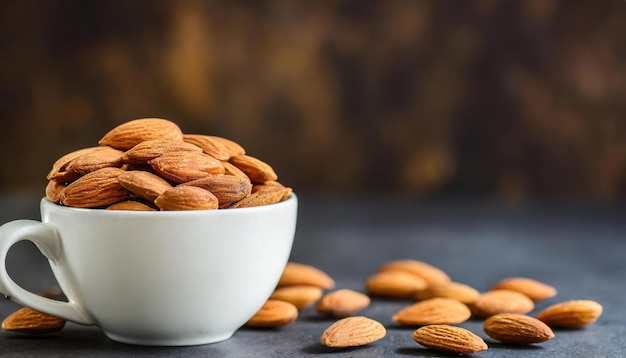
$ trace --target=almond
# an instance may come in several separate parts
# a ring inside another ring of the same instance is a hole
[[[316,302],[321,298],[323,293],[321,287],[306,285],[296,285],[276,288],[270,297],[270,298],[284,301],[291,303],[299,309],[305,308]]]
[[[66,187],[66,185],[61,182],[53,181],[55,180],[50,180],[47,185],[45,190],[46,198],[50,201],[54,203],[59,203],[62,197],[64,191]]]
[[[106,146],[94,147],[78,156],[68,163],[66,170],[69,173],[77,173],[81,175],[84,175],[102,168],[109,167],[120,167],[122,164],[122,158],[123,152],[119,150]]]
[[[154,139],[156,140],[149,140],[139,143],[124,153],[122,157],[123,161],[130,164],[144,164],[151,160],[168,153],[183,152],[194,152],[198,153],[202,152],[202,149],[192,144],[180,141],[174,140]]]
[[[202,178],[212,174],[224,174],[224,169],[220,161],[206,154],[197,152],[174,152],[168,153],[149,161],[149,163],[158,175],[166,179],[176,183],[182,183]]]
[[[328,316],[339,317],[348,317],[366,308],[370,303],[370,297],[364,294],[350,289],[341,289],[336,291],[328,293],[321,298],[316,307],[318,312]]]
[[[213,141],[221,142],[228,150],[229,156],[231,157],[239,155],[242,155],[246,153],[245,149],[238,143],[232,140],[222,137],[216,136],[212,136]]]
[[[450,277],[445,272],[438,268],[427,263],[421,261],[409,259],[405,259],[401,260],[395,260],[385,264],[379,268],[379,272],[390,271],[405,271],[423,279],[429,285],[435,285],[446,284],[450,282]]]
[[[245,154],[243,155],[237,155],[230,158],[230,162],[245,173],[250,178],[253,183],[263,183],[267,181],[274,181],[278,178],[272,167],[266,163],[257,158]]]
[[[252,193],[246,197],[227,206],[229,208],[242,208],[260,206],[268,205],[277,203],[286,199],[291,195],[292,189],[284,187],[286,188],[279,188],[275,190],[268,190],[256,191]]]
[[[66,322],[64,319],[51,315],[26,307],[25,307],[18,310],[6,317],[2,323],[2,330],[11,331],[23,333],[36,334],[50,333],[60,331],[64,326]]]
[[[141,198],[152,202],[160,195],[172,188],[171,184],[162,178],[149,172],[136,170],[126,171],[118,176],[118,180],[121,186]]]
[[[464,328],[447,325],[429,325],[420,328],[413,332],[413,339],[418,343],[430,349],[447,353],[460,354],[469,354],[479,352],[487,349],[488,347],[484,340],[470,331]]]
[[[534,302],[525,295],[518,292],[507,290],[494,290],[481,294],[474,303],[470,305],[473,314],[477,317],[485,318],[500,313],[512,313],[525,314],[534,309]]]
[[[454,299],[437,297],[429,299],[416,303],[397,312],[392,318],[395,322],[405,325],[415,326],[437,324],[458,324],[464,322],[472,316],[470,310],[466,305],[459,301]]]
[[[292,188],[284,186],[280,182],[276,181],[268,181],[263,184],[257,184],[252,187],[252,194],[260,191],[267,192],[281,192],[282,194],[280,201],[286,200],[290,196],[292,192]]]
[[[245,326],[250,327],[275,327],[287,325],[295,321],[298,316],[298,309],[291,303],[279,300],[269,299],[264,304],[246,323]]]
[[[208,191],[201,188],[190,186],[178,186],[171,189],[167,190],[156,198],[154,202],[156,206],[165,211],[186,210],[211,210],[218,209],[218,201],[216,197]]]
[[[451,282],[447,284],[433,285],[421,290],[415,291],[414,298],[418,300],[423,300],[438,297],[443,297],[455,299],[467,304],[473,303],[481,295],[478,291],[470,286],[459,282]]]
[[[531,299],[536,302],[550,298],[556,295],[557,291],[554,287],[532,279],[523,277],[514,277],[501,280],[492,287],[492,290],[505,289],[521,293],[527,296]]]
[[[222,141],[215,139],[219,137],[206,135],[194,134],[184,134],[183,139],[185,142],[190,143],[202,149],[204,153],[205,153],[223,161],[228,160],[231,156],[228,148]]]
[[[117,178],[120,174],[126,172],[118,168],[103,168],[85,175],[68,185],[62,193],[60,203],[67,206],[87,208],[107,206],[125,199],[129,196],[129,192],[121,186]]]
[[[129,201],[124,201],[116,203],[105,208],[108,210],[113,210],[134,211],[156,211],[155,209],[145,204],[141,203],[137,201],[127,200]]]
[[[385,337],[386,333],[385,327],[379,322],[363,316],[355,316],[341,319],[335,322],[326,329],[325,329],[320,338],[320,343],[325,346],[335,348],[341,348],[361,346],[377,341]]]
[[[552,305],[543,310],[537,315],[537,319],[541,320],[549,326],[555,328],[582,328],[596,321],[602,313],[603,307],[597,302],[590,300],[571,300]]]
[[[143,118],[129,121],[121,124],[109,131],[99,142],[100,145],[107,145],[117,149],[125,151],[144,141],[155,139],[161,139],[183,141],[183,135],[181,129],[174,123],[166,119],[154,118]]]
[[[554,333],[545,323],[535,318],[524,315],[511,313],[501,313],[487,318],[483,323],[484,330],[490,337],[505,343],[522,344],[540,343],[554,338]]]
[[[321,270],[312,266],[300,263],[290,261],[287,264],[278,283],[278,287],[298,285],[310,285],[319,287],[323,289],[332,289],[335,285],[334,280]]]
[[[410,298],[416,291],[424,289],[427,285],[423,279],[407,272],[403,271],[387,271],[377,273],[371,276],[366,280],[365,285],[368,292],[372,295],[389,298],[397,298],[399,299]]]
[[[244,198],[251,194],[252,184],[248,178],[242,178],[230,175],[210,175],[206,177],[182,184],[199,187],[209,191],[217,197],[219,202],[219,206],[222,207]]]
[[[222,165],[223,165],[225,171],[224,175],[231,175],[249,180],[250,180],[248,176],[241,170],[229,162],[227,161],[222,161]]]

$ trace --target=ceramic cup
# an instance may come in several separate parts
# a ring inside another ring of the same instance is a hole
[[[73,208],[56,205],[43,198],[40,204],[42,221],[18,220],[0,226],[0,291],[18,303],[83,325],[98,325],[110,339],[130,344],[175,346],[205,344],[226,340],[262,306],[274,289],[289,258],[295,233],[297,213],[297,197],[293,194],[288,200],[275,204],[249,208],[195,211],[147,212]],[[6,270],[6,257],[11,246],[21,240],[31,240],[48,259],[53,272],[68,301],[64,302],[41,297],[22,288],[11,279]]]

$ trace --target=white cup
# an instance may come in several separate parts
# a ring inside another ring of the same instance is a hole
[[[18,220],[0,226],[0,291],[18,303],[83,325],[97,325],[113,340],[131,344],[173,346],[205,344],[226,340],[262,306],[274,289],[289,258],[295,233],[297,214],[297,197],[293,193],[290,199],[276,204],[249,208],[193,211],[150,212],[71,208],[54,204],[43,198],[40,203],[42,221]],[[53,273],[69,302],[63,302],[41,297],[22,288],[11,279],[6,270],[6,257],[11,246],[22,240],[31,240],[48,259]]]

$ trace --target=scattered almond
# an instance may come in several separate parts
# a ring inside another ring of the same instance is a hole
[[[445,272],[438,268],[427,263],[421,261],[409,259],[402,260],[395,260],[385,264],[379,268],[379,272],[392,271],[405,271],[423,279],[429,285],[435,285],[446,284],[450,282],[450,277]]]
[[[298,285],[310,285],[319,287],[323,289],[332,289],[335,285],[334,280],[323,271],[313,266],[290,261],[287,264],[282,274],[277,286],[280,287]]]
[[[545,323],[535,318],[524,315],[512,313],[501,313],[487,318],[483,323],[484,330],[490,337],[505,343],[522,344],[540,343],[554,338],[554,333]]]
[[[64,319],[38,311],[27,307],[24,307],[7,316],[2,323],[2,330],[11,331],[23,333],[36,334],[50,333],[60,331],[64,326],[66,322]]]
[[[296,320],[298,316],[298,309],[291,303],[279,300],[269,299],[264,304],[246,323],[245,326],[250,327],[276,327],[288,325]]]
[[[395,322],[405,325],[414,326],[438,324],[458,324],[463,322],[471,317],[471,311],[466,305],[459,301],[454,299],[437,297],[425,300],[411,305],[397,312],[392,318]]]
[[[418,300],[424,300],[436,297],[443,297],[455,299],[466,304],[470,304],[476,301],[480,294],[477,290],[468,285],[457,282],[451,282],[447,284],[435,285],[429,286],[421,290],[416,291],[413,297]]]
[[[166,119],[154,118],[143,118],[129,121],[121,124],[109,131],[99,142],[100,145],[107,145],[117,149],[125,151],[144,141],[156,139],[174,140],[183,141],[183,135],[181,129],[174,123]]]
[[[335,322],[326,329],[322,334],[320,338],[320,343],[325,346],[335,348],[341,348],[361,346],[377,341],[385,337],[386,333],[385,327],[378,321],[362,316],[354,316],[341,319]]]
[[[366,308],[370,303],[370,297],[364,294],[350,289],[341,289],[328,293],[321,298],[317,305],[317,311],[327,316],[340,317],[348,317]]]
[[[321,288],[316,286],[302,285],[296,285],[276,288],[270,297],[270,298],[284,301],[291,303],[299,309],[302,309],[307,307],[318,301],[322,296],[323,292]]]
[[[156,198],[154,202],[157,207],[164,211],[183,210],[213,210],[218,208],[218,199],[210,192],[201,188],[190,186],[178,186],[164,192]]]
[[[534,309],[534,302],[525,295],[515,291],[505,290],[493,290],[482,294],[470,307],[474,316],[484,318],[501,313],[512,313],[525,314]]]
[[[527,296],[535,302],[551,298],[557,294],[557,290],[553,287],[533,279],[521,277],[514,277],[501,280],[493,286],[492,290],[503,289],[519,292]]]
[[[466,329],[459,327],[447,325],[429,325],[420,328],[413,332],[413,339],[418,343],[430,349],[447,353],[460,354],[469,354],[479,352],[487,349],[488,347],[484,340],[470,331]]]
[[[365,285],[368,292],[372,295],[389,298],[396,298],[398,299],[411,298],[414,293],[427,287],[427,283],[423,279],[405,271],[385,271],[374,274],[366,280]]]
[[[596,321],[602,313],[603,307],[597,302],[590,300],[571,300],[552,305],[543,310],[537,315],[537,319],[541,320],[549,326],[555,328],[582,328]]]

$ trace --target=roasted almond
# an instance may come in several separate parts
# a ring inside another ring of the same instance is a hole
[[[546,308],[537,315],[537,319],[541,320],[549,326],[555,328],[567,328],[571,329],[584,327],[596,321],[602,313],[603,307],[597,302],[590,300],[571,300],[552,305]]]
[[[525,295],[515,291],[505,290],[493,290],[482,294],[470,306],[473,315],[477,317],[484,318],[501,313],[512,313],[525,314],[534,309],[534,302]]]
[[[190,186],[178,186],[167,190],[157,197],[154,202],[157,207],[164,211],[189,210],[211,210],[218,209],[218,200],[213,194],[206,190],[201,188]]]
[[[291,188],[278,188],[280,189],[269,191],[271,190],[257,191],[252,193],[246,197],[231,204],[225,207],[232,208],[242,208],[260,206],[268,205],[277,203],[284,200],[290,196],[292,191]]]
[[[66,185],[61,182],[53,181],[55,180],[50,180],[47,185],[45,190],[46,198],[50,201],[54,203],[59,203],[62,197],[63,191],[65,190],[66,186]]]
[[[446,284],[451,281],[449,276],[442,270],[432,265],[421,261],[409,259],[404,259],[402,260],[395,260],[385,264],[379,268],[379,272],[390,271],[405,271],[423,279],[429,285],[437,285]]]
[[[124,188],[141,198],[149,201],[153,201],[160,195],[172,188],[172,185],[164,179],[156,175],[149,172],[136,170],[126,171],[118,176],[118,181]]]
[[[41,334],[59,331],[64,327],[66,322],[64,319],[48,314],[26,307],[24,307],[14,312],[4,319],[2,323],[2,329],[9,331],[32,334]]]
[[[210,175],[206,177],[182,184],[199,187],[209,191],[217,197],[219,202],[220,207],[225,206],[234,202],[242,199],[250,195],[252,188],[252,184],[248,178],[242,178],[230,175]]]
[[[270,297],[270,298],[284,301],[291,303],[299,309],[305,308],[316,302],[321,298],[323,293],[321,287],[306,285],[296,285],[276,288]]]
[[[185,152],[192,152],[201,153],[202,149],[192,144],[176,140],[154,139],[156,140],[149,140],[139,143],[124,153],[122,157],[123,161],[130,164],[144,164],[149,161],[168,153]]]
[[[264,304],[247,322],[244,326],[251,327],[277,327],[289,324],[295,321],[298,316],[298,309],[292,304],[288,302],[279,300],[269,299]]]
[[[156,211],[155,209],[147,205],[140,202],[131,200],[127,200],[113,204],[105,208],[108,210],[112,210],[133,211]]]
[[[60,204],[68,206],[83,208],[103,207],[124,200],[128,197],[129,193],[126,189],[121,186],[118,180],[118,176],[125,172],[118,168],[103,168],[87,174],[74,181],[66,187],[61,196]]]
[[[263,183],[267,181],[273,181],[277,180],[278,176],[270,165],[257,158],[245,154],[241,155],[232,156],[229,161],[245,173],[250,178],[253,183]]]
[[[332,289],[335,284],[334,280],[323,271],[313,266],[290,261],[287,264],[278,283],[278,287],[298,285],[310,285],[319,287],[323,289]]]
[[[458,324],[464,322],[472,316],[470,310],[466,305],[459,301],[454,299],[437,297],[425,300],[411,305],[399,311],[392,317],[393,321],[404,325],[415,326],[437,324]]]
[[[223,165],[225,171],[224,175],[231,175],[250,180],[250,178],[241,170],[229,162],[227,161],[222,161],[222,165]]]
[[[468,330],[460,327],[445,325],[429,325],[420,328],[413,332],[412,338],[418,343],[430,349],[447,353],[460,354],[469,354],[474,353],[488,349],[487,345],[482,338]]]
[[[478,291],[470,286],[459,282],[451,282],[447,284],[433,285],[429,286],[424,289],[416,291],[413,297],[417,300],[424,300],[437,297],[442,297],[455,299],[467,304],[473,303],[481,295]]]
[[[260,191],[267,192],[281,192],[282,194],[280,201],[287,200],[285,199],[289,198],[292,192],[292,188],[284,186],[280,182],[276,181],[268,181],[263,184],[255,184],[252,188],[252,194]]]
[[[554,333],[545,323],[535,318],[524,315],[511,313],[501,313],[487,318],[483,323],[483,327],[486,334],[495,339],[505,343],[524,344],[540,343],[554,338]]]
[[[214,174],[224,174],[224,169],[220,161],[206,154],[198,152],[175,152],[165,154],[148,162],[157,174],[165,179],[169,180],[176,183],[183,183],[205,177]]]
[[[219,142],[223,145],[228,149],[229,156],[231,157],[239,155],[244,155],[246,152],[244,148],[238,143],[232,140],[223,137],[217,136],[212,136],[212,140]]]
[[[120,124],[107,133],[99,142],[100,145],[107,145],[117,149],[125,151],[144,141],[156,139],[161,139],[183,141],[183,134],[180,128],[174,123],[166,119],[154,118],[143,118],[133,120]]]
[[[557,294],[557,290],[551,286],[533,279],[522,277],[513,277],[501,280],[492,287],[492,290],[505,289],[521,293],[527,296],[535,302],[551,298]]]
[[[328,316],[339,317],[345,317],[350,316],[366,308],[370,303],[370,298],[365,294],[349,289],[341,289],[328,293],[321,298],[316,307],[318,312]]]
[[[325,329],[320,338],[320,343],[325,346],[335,348],[341,348],[361,346],[377,341],[385,337],[386,333],[385,327],[378,321],[362,316],[354,316],[341,319],[335,322]]]
[[[122,158],[123,152],[119,150],[106,146],[102,146],[100,147],[95,147],[73,159],[66,167],[66,171],[71,173],[72,172],[82,175],[107,167],[120,167],[122,164]]]
[[[222,141],[218,140],[216,136],[203,135],[199,134],[184,134],[183,139],[185,142],[190,143],[202,149],[205,153],[214,157],[222,161],[227,160],[231,157],[229,149]]]
[[[411,298],[415,291],[424,289],[427,285],[423,279],[405,271],[386,271],[377,273],[369,277],[365,283],[366,288],[369,294],[382,297],[402,299]]]

